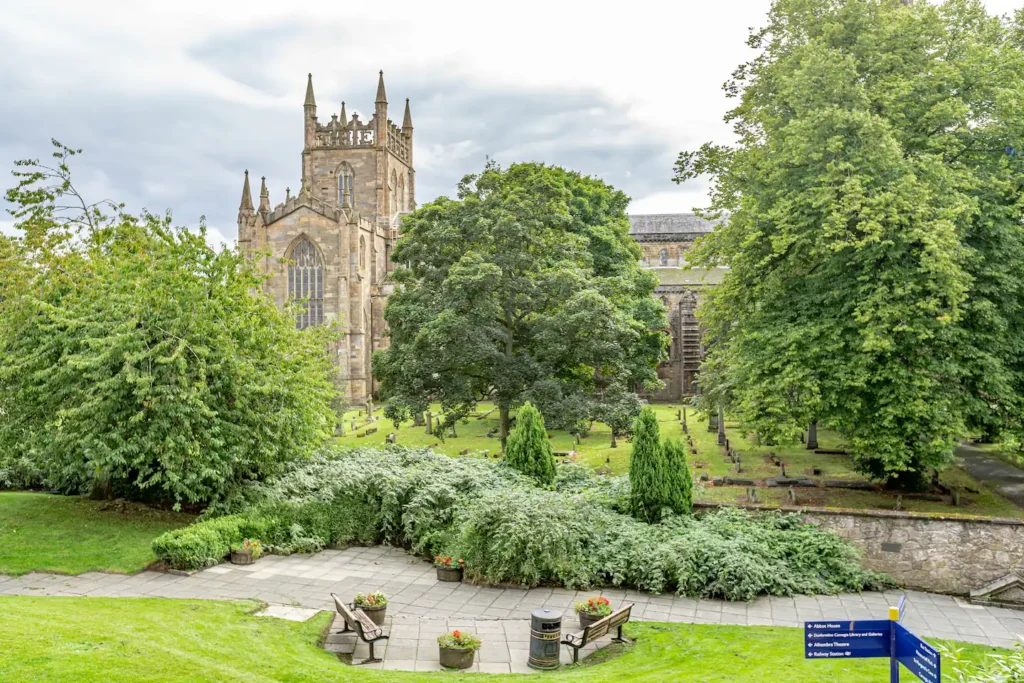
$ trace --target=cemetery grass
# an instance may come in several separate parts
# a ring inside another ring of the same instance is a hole
[[[0,623],[4,624],[4,656],[0,658],[0,679],[8,683],[73,682],[78,683],[160,682],[165,683],[220,683],[228,681],[288,681],[292,683],[325,683],[364,682],[427,683],[450,680],[451,674],[378,671],[349,666],[316,646],[330,619],[326,611],[303,623],[251,616],[261,605],[251,601],[238,602],[144,598],[76,598],[27,596],[0,598]],[[686,683],[760,683],[766,679],[796,683],[873,683],[886,678],[887,662],[879,660],[813,661],[803,660],[803,631],[799,628],[642,623],[627,626],[627,635],[637,639],[635,645],[592,658],[581,665],[543,675],[550,683],[609,683],[628,679],[640,683],[671,681]],[[965,656],[976,661],[999,649],[965,644]],[[511,681],[510,675],[474,674],[473,682]]]
[[[695,480],[704,472],[711,479],[717,476],[731,476],[758,480],[781,475],[781,469],[772,463],[769,454],[774,453],[786,464],[787,476],[809,476],[813,479],[858,480],[863,478],[854,469],[849,456],[838,454],[816,454],[801,444],[772,447],[754,444],[739,432],[739,423],[727,418],[726,429],[731,445],[741,453],[742,472],[737,474],[717,443],[717,433],[707,431],[707,419],[700,420],[693,408],[687,408],[688,425],[697,453],[687,455]],[[345,435],[335,440],[345,446],[382,446],[388,433],[395,432],[398,444],[413,447],[429,447],[450,455],[487,451],[492,458],[501,451],[498,437],[487,437],[488,432],[498,428],[498,413],[491,404],[479,404],[477,413],[456,426],[457,437],[441,439],[425,433],[425,427],[406,422],[396,431],[392,422],[382,417],[372,425],[378,431],[364,436],[368,426],[357,409],[345,414]],[[956,507],[937,501],[916,500],[904,496],[901,509],[912,512],[949,515],[1024,518],[1024,510],[987,488],[961,469],[953,467],[941,474],[943,482],[962,491],[960,506]],[[588,437],[575,446],[573,436],[564,431],[550,430],[552,447],[557,452],[576,451],[576,460],[602,473],[623,474],[628,472],[631,444],[619,438],[617,448],[611,448],[610,428],[595,422]],[[894,510],[897,496],[886,492],[814,488],[797,488],[798,505],[867,510]],[[695,502],[746,503],[746,488],[742,486],[713,487],[699,484],[693,493]],[[678,404],[654,404],[662,437],[685,439],[677,413],[683,407]],[[844,450],[840,435],[825,429],[818,429],[819,450]],[[784,489],[757,488],[759,502],[768,505],[782,505],[788,492]],[[350,429],[352,417],[356,419],[357,428],[354,433]],[[821,474],[812,474],[816,466]]]
[[[0,574],[21,574],[31,571],[40,571],[67,574],[78,574],[89,571],[128,573],[140,571],[156,559],[151,549],[152,540],[165,531],[186,525],[193,520],[190,515],[155,510],[141,505],[92,501],[82,497],[23,492],[0,492]]]

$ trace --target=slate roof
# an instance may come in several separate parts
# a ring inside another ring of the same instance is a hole
[[[720,221],[710,221],[690,213],[678,213],[674,214],[644,214],[630,215],[630,234],[635,236],[639,239],[644,236],[696,233],[707,233],[712,232],[714,228]]]

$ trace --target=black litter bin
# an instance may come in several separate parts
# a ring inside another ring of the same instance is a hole
[[[562,614],[546,608],[533,610],[531,621],[531,634],[528,664],[531,668],[540,669],[554,669],[558,667],[560,662],[560,646]]]

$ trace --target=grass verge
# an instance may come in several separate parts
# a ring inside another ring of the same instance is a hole
[[[346,665],[316,646],[329,616],[324,612],[304,624],[249,615],[256,603],[159,599],[24,597],[0,597],[0,619],[4,649],[0,662],[0,680],[9,683],[208,683],[281,681],[291,683],[373,682],[418,683],[451,680],[451,674],[374,671]],[[879,660],[811,661],[803,660],[803,632],[794,628],[643,623],[627,629],[637,644],[604,662],[568,668],[543,676],[548,683],[609,683],[626,680],[636,683],[672,681],[682,683],[762,683],[767,680],[791,683],[876,683],[887,678],[887,663]],[[975,661],[999,649],[967,645],[964,654]],[[508,681],[513,676],[473,674],[472,682]],[[914,678],[904,671],[905,681]]]
[[[21,574],[33,571],[75,574],[91,571],[130,573],[141,570],[156,559],[151,549],[152,540],[165,531],[188,524],[193,519],[189,515],[158,511],[138,505],[120,505],[92,501],[80,497],[21,492],[0,492],[0,574]]]

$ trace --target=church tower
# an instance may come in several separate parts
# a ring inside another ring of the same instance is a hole
[[[312,75],[308,76],[303,107],[303,144],[299,193],[286,192],[285,201],[272,208],[264,179],[261,187],[259,209],[253,206],[247,171],[238,219],[240,248],[258,258],[269,277],[264,286],[281,308],[294,301],[303,301],[295,321],[298,327],[338,323],[340,332],[335,346],[339,381],[349,405],[364,405],[374,391],[370,362],[372,352],[385,346],[383,310],[390,290],[391,252],[400,232],[401,216],[415,208],[412,123],[408,99],[401,128],[388,119],[388,105],[383,76],[380,71],[372,119],[363,122],[357,113],[348,116],[345,104],[323,124],[318,118]]]

